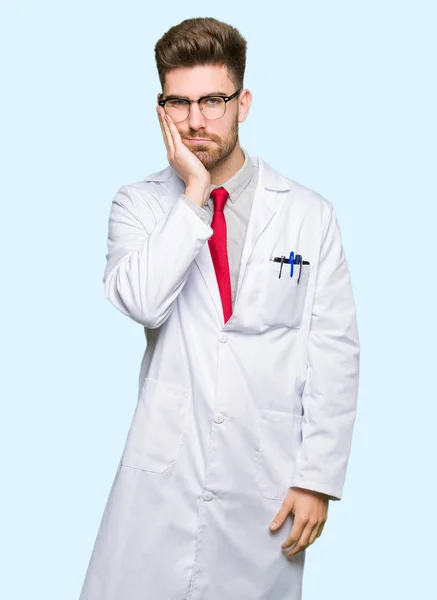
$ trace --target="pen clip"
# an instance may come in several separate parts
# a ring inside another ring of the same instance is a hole
[[[278,278],[282,277],[281,276],[282,268],[285,258],[285,257],[283,254],[281,257],[281,264]]]
[[[301,274],[302,268],[302,255],[297,254],[296,257],[296,264],[299,264],[299,274],[297,283],[299,286]]]

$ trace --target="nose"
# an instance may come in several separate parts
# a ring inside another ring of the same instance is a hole
[[[196,130],[201,128],[205,128],[206,124],[206,120],[204,116],[201,111],[198,103],[193,102],[190,106],[190,109],[187,121],[191,129]]]

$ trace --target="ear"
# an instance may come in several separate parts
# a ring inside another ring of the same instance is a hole
[[[162,95],[162,94],[163,93],[158,93],[157,96],[157,105],[160,100]]]
[[[252,96],[250,90],[246,89],[241,93],[240,92],[239,100],[238,115],[238,119],[239,123],[244,122],[248,115],[252,101]]]

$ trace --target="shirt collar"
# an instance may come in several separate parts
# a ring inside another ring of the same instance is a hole
[[[210,184],[210,194],[213,189],[220,187],[224,187],[229,194],[229,200],[234,203],[250,182],[256,170],[256,167],[245,149],[242,148],[245,158],[244,163],[240,169],[229,179],[224,183],[220,185],[216,185]],[[207,203],[211,203],[212,199],[208,197]]]
[[[259,157],[249,158],[248,159],[254,166],[255,172],[259,172],[260,184],[263,188],[274,191],[288,191],[294,188],[295,182],[283,176],[267,163]],[[178,193],[186,187],[184,182],[172,167],[169,164],[166,168],[152,173],[146,177],[143,181],[148,182],[157,182],[161,184],[173,182],[177,187]]]

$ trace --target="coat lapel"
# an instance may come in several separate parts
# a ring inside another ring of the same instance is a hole
[[[261,235],[268,230],[274,215],[280,207],[284,196],[278,192],[291,190],[287,180],[257,156],[254,160],[259,169],[258,183],[255,191],[241,258],[234,308],[234,313],[238,307],[237,302],[239,290],[242,284],[247,264]],[[206,243],[199,252],[195,260],[206,284],[222,327],[226,327],[224,321],[222,304],[213,264],[208,244]],[[229,322],[233,319],[231,315]]]
[[[259,157],[251,158],[259,169],[257,185],[255,191],[242,253],[236,295],[236,300],[243,280],[247,263],[251,256],[260,237],[269,226],[275,214],[280,207],[284,199],[284,195],[278,192],[290,191],[290,186],[287,180]],[[208,243],[205,243],[194,260],[201,273],[213,302],[214,307],[222,326],[224,326],[223,310],[219,290]],[[146,180],[166,182],[171,186],[178,195],[184,191],[184,184],[170,165],[169,165],[166,169],[148,176]],[[234,313],[238,305],[235,300],[234,307]]]

